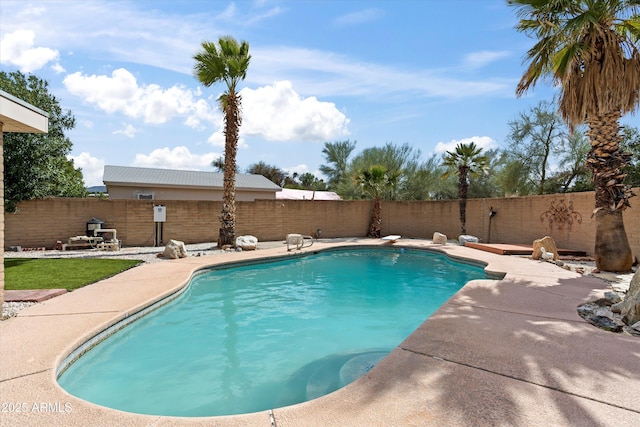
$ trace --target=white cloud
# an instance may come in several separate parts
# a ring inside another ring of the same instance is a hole
[[[164,89],[155,84],[145,85],[139,85],[134,75],[124,68],[120,68],[113,71],[110,76],[104,75],[85,75],[79,72],[68,75],[63,82],[68,91],[74,95],[81,97],[84,101],[95,105],[100,109],[109,113],[121,113],[132,118],[142,118],[145,123],[160,124],[171,120],[175,117],[184,117],[187,125],[194,128],[200,128],[202,121],[213,122],[218,115],[215,110],[211,109],[205,100],[196,98],[198,91],[193,91],[180,86],[173,86],[168,89]]]
[[[17,66],[22,72],[29,73],[43,68],[47,63],[58,60],[59,52],[56,50],[44,47],[34,47],[35,39],[35,32],[30,30],[18,30],[4,35],[0,41],[0,63],[10,65]],[[59,64],[53,64],[54,70],[62,68]]]
[[[374,8],[369,8],[340,16],[333,21],[338,25],[342,26],[364,24],[362,23],[372,22],[378,20],[383,14],[383,10]]]
[[[448,142],[438,142],[434,150],[434,153],[443,153],[446,151],[454,151],[458,144],[468,144],[474,142],[476,146],[480,147],[485,151],[489,149],[497,148],[498,146],[496,142],[493,138],[486,136],[473,136],[473,137],[456,140],[452,140]]]
[[[85,184],[88,187],[102,185],[104,185],[103,180],[104,164],[105,164],[104,160],[92,156],[87,152],[83,152],[76,156],[68,156],[68,159],[73,160],[76,168],[81,167]]]
[[[309,167],[305,164],[299,164],[299,165],[288,167],[283,168],[284,171],[292,175],[296,173],[299,175],[309,172]]]
[[[247,88],[241,90],[243,102],[243,123],[240,130],[241,134],[249,136],[258,136],[271,141],[325,141],[344,136],[349,134],[347,127],[349,122],[345,115],[336,108],[335,104],[321,101],[314,97],[304,98],[294,91],[290,81],[279,81],[272,85],[259,88],[254,90]]]
[[[58,74],[60,74],[66,71],[64,67],[63,67],[58,63],[51,65],[51,69]]]
[[[441,97],[455,99],[491,95],[512,96],[514,81],[509,79],[485,78],[470,80],[456,77],[457,68],[427,69],[398,68],[387,64],[359,61],[350,57],[330,52],[303,48],[273,47],[252,50],[252,70],[247,79],[250,83],[265,85],[284,77],[294,83],[297,90],[304,94],[321,94],[325,97],[338,96],[370,96],[378,100],[400,95],[414,97]],[[389,76],[394,76],[391,83]]]
[[[129,138],[134,138],[136,134],[136,133],[140,132],[140,129],[135,128],[134,126],[130,124],[126,124],[124,128],[114,131],[113,134],[116,135],[121,134]]]
[[[207,142],[216,147],[225,147],[225,138],[222,127],[222,124],[220,124],[220,129],[211,134],[207,141]],[[248,144],[247,144],[245,139],[240,135],[238,142],[238,149],[245,149],[249,148]]]
[[[465,64],[473,68],[480,68],[490,63],[503,58],[510,56],[510,52],[506,51],[481,51],[468,54],[465,58]]]
[[[145,167],[152,167],[187,170],[195,170],[208,169],[212,170],[211,165],[213,161],[222,155],[219,153],[193,154],[186,146],[179,146],[171,149],[167,147],[153,150],[149,155],[141,154],[137,154],[132,166]]]
[[[91,129],[95,126],[94,125],[93,121],[84,119],[86,120],[80,120],[78,121],[79,125],[80,125],[86,128]]]

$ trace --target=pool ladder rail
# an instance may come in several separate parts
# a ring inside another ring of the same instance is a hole
[[[295,234],[287,234],[286,238],[287,252],[292,250],[291,246],[295,247],[295,249],[299,250],[303,248],[312,246],[314,241],[312,236],[307,235]]]

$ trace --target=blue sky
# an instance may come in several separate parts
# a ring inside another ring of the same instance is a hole
[[[216,41],[225,34],[249,42],[252,58],[246,80],[242,83],[243,123],[237,160],[241,171],[260,160],[290,172],[319,174],[324,142],[357,141],[355,154],[368,147],[407,143],[420,150],[424,159],[454,147],[457,143],[473,141],[485,148],[504,147],[510,121],[543,99],[550,100],[554,92],[550,82],[543,82],[522,98],[515,98],[515,87],[524,70],[522,59],[533,41],[512,29],[517,21],[514,11],[504,0],[397,0],[393,1],[321,0],[188,1],[184,0],[124,1],[1,0],[0,7],[0,65],[3,71],[21,70],[49,80],[51,93],[77,118],[77,127],[68,134],[73,142],[72,159],[83,171],[86,185],[101,185],[104,164],[211,171],[211,162],[223,154],[222,119],[216,99],[225,86],[204,87],[192,76],[193,58],[203,40]],[[637,116],[627,116],[622,121],[638,126]]]

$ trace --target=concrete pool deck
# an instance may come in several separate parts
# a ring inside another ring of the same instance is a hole
[[[244,415],[204,418],[183,418],[133,414],[102,407],[71,396],[56,384],[56,371],[67,355],[88,339],[113,324],[182,288],[196,270],[209,265],[282,256],[340,246],[385,244],[379,239],[346,239],[339,243],[319,242],[301,251],[286,252],[286,247],[188,258],[143,265],[102,281],[24,309],[16,317],[0,322],[0,425],[14,426],[199,425],[232,426],[396,426],[517,425],[636,426],[640,424],[640,338],[605,332],[584,322],[575,311],[579,304],[600,298],[609,288],[606,282],[559,268],[553,264],[512,256],[503,256],[455,245],[437,246],[426,240],[403,239],[394,245],[435,249],[453,256],[486,262],[488,271],[507,273],[502,280],[479,280],[468,283],[368,374],[346,387],[315,400],[288,407]]]

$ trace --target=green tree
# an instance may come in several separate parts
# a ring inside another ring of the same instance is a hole
[[[624,183],[624,170],[629,160],[629,155],[620,149],[619,119],[625,114],[636,111],[640,102],[640,52],[638,46],[640,39],[640,5],[637,0],[508,0],[508,4],[516,6],[519,19],[516,29],[538,40],[527,53],[528,66],[515,91],[520,96],[541,79],[549,75],[560,89],[559,109],[562,116],[571,129],[586,122],[591,146],[587,159],[595,189],[595,206],[596,226],[595,259],[598,269],[610,271],[627,271],[632,267],[633,259],[623,221],[622,210],[630,206],[628,199],[633,196],[630,186]]]
[[[638,128],[629,126],[624,126],[622,130],[622,135],[621,148],[625,151],[631,154],[629,163],[626,167],[624,171],[627,175],[625,179],[625,183],[633,187],[640,187],[640,132]]]
[[[262,161],[251,165],[247,168],[246,172],[250,174],[254,174],[261,175],[265,177],[274,183],[283,188],[287,182],[287,178],[289,178],[288,173],[273,165],[269,165]]]
[[[334,190],[342,183],[347,180],[348,176],[347,173],[348,159],[356,146],[356,141],[352,142],[348,140],[330,143],[326,141],[322,152],[324,155],[327,164],[319,166],[320,172],[324,174],[328,180],[327,184],[328,188]]]
[[[202,42],[202,50],[195,54],[193,58],[195,61],[194,74],[197,79],[207,87],[219,82],[224,82],[227,90],[217,99],[224,114],[225,153],[224,158],[223,183],[223,203],[221,215],[221,227],[219,231],[218,246],[235,245],[236,204],[235,206],[236,161],[239,130],[242,122],[241,111],[241,97],[237,87],[240,82],[245,79],[251,57],[249,53],[249,44],[245,41],[239,42],[229,36],[220,37],[217,43],[206,41]]]
[[[445,172],[440,162],[440,158],[434,154],[425,161],[420,164],[415,169],[411,165],[403,170],[403,187],[399,196],[403,200],[418,200],[445,199],[455,197],[455,185],[452,193],[447,181],[440,179],[440,176]]]
[[[547,190],[547,181],[550,175],[550,162],[553,155],[558,153],[561,142],[567,138],[567,131],[560,116],[552,108],[552,104],[547,101],[540,101],[537,105],[525,113],[520,113],[519,118],[509,122],[510,131],[507,140],[509,145],[506,151],[508,155],[508,162],[512,162],[518,165],[518,169],[526,176],[527,185],[521,188],[520,194],[530,194],[524,191],[527,187],[534,188],[536,194],[545,194]]]
[[[212,161],[211,166],[218,172],[223,172],[224,170],[224,162],[225,164],[224,156],[222,156]]]
[[[467,144],[458,144],[453,152],[447,151],[443,158],[443,165],[448,169],[441,177],[445,179],[452,175],[458,175],[458,188],[459,210],[461,229],[461,234],[466,234],[466,203],[470,177],[488,173],[488,166],[489,160],[486,156],[482,155],[482,148],[476,146],[474,142]]]
[[[382,147],[371,147],[364,150],[353,158],[348,168],[350,175],[358,175],[361,171],[369,168],[370,166],[379,165],[385,167],[389,176],[398,176],[393,185],[386,186],[384,192],[379,195],[384,200],[402,200],[407,198],[407,189],[408,179],[413,178],[419,167],[420,151],[414,149],[407,143],[399,146],[392,143],[387,143]]]
[[[468,198],[483,198],[500,197],[504,196],[496,179],[495,171],[500,169],[502,165],[501,150],[497,149],[493,149],[484,151],[484,155],[487,159],[486,170],[493,172],[491,173],[481,173],[475,176],[474,179],[469,181]]]
[[[48,113],[49,121],[47,134],[10,133],[4,134],[4,159],[5,209],[10,212],[15,211],[17,202],[46,197],[83,197],[87,195],[81,170],[74,167],[73,161],[66,158],[71,151],[73,142],[64,134],[75,127],[75,119],[70,110],[63,111],[56,97],[48,91],[48,82],[33,75],[26,75],[20,72],[7,73],[0,71],[0,87],[8,93]]]
[[[372,165],[367,168],[360,170],[355,177],[355,182],[364,193],[374,199],[374,204],[370,223],[367,235],[368,237],[377,238],[381,238],[381,195],[387,191],[391,187],[395,186],[400,172],[390,173],[385,166],[379,165]]]
[[[311,173],[307,172],[300,176],[300,185],[302,189],[318,191],[322,191],[326,190],[326,185],[323,180],[320,179]]]
[[[560,154],[558,166],[559,170],[550,178],[548,187],[551,193],[562,193],[572,191],[585,191],[592,190],[591,177],[590,171],[587,167],[584,161],[591,147],[588,140],[582,131],[575,130],[570,134],[561,142],[559,150]]]

